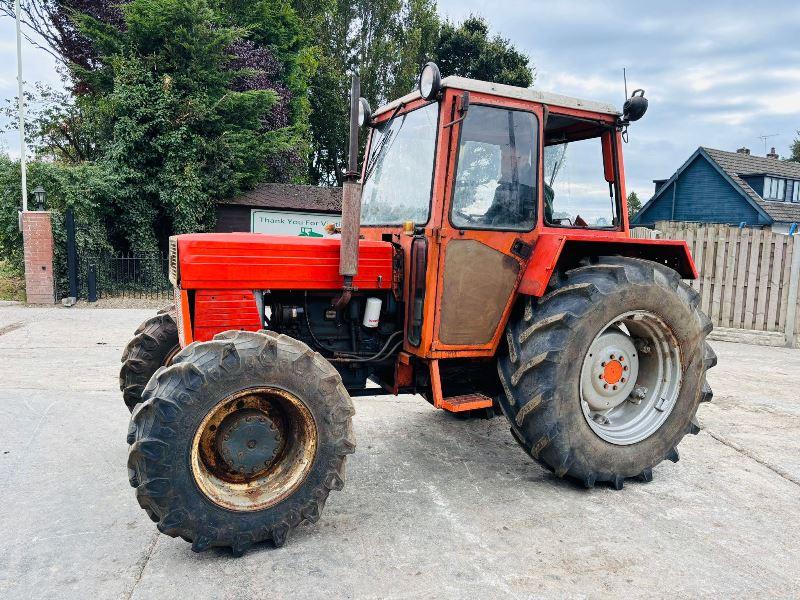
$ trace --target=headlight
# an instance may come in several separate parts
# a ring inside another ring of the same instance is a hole
[[[433,62],[429,62],[424,65],[419,77],[419,90],[422,97],[426,100],[431,100],[437,96],[441,87],[441,75],[437,65]]]
[[[364,97],[359,98],[358,113],[358,124],[362,127],[370,122],[371,116],[371,108],[368,102]]]

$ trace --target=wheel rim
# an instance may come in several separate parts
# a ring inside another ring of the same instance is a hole
[[[584,359],[581,372],[580,399],[583,414],[592,430],[603,440],[618,445],[630,445],[646,439],[662,426],[674,408],[681,388],[682,376],[680,349],[676,337],[669,326],[658,315],[645,311],[631,311],[622,314],[608,323],[594,338]]]
[[[181,350],[181,346],[178,344],[169,351],[166,356],[163,362],[163,366],[170,366],[175,357]]]
[[[290,495],[305,480],[312,465],[317,446],[317,429],[310,411],[295,395],[277,388],[263,387],[241,391],[222,400],[208,413],[198,428],[193,439],[191,455],[192,474],[200,490],[214,503],[230,510],[241,511],[257,511],[273,506]]]

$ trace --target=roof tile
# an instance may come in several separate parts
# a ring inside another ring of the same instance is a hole
[[[265,183],[239,196],[222,200],[221,204],[246,206],[260,208],[268,208],[335,213],[341,212],[342,194],[342,187],[325,187],[289,184]]]

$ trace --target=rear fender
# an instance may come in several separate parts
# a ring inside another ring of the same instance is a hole
[[[531,258],[520,282],[519,293],[540,297],[544,294],[552,275],[556,270],[570,268],[578,265],[582,259],[589,257],[616,255],[649,260],[668,266],[676,271],[685,279],[697,279],[698,274],[686,242],[682,240],[655,240],[597,236],[582,238],[569,238],[565,235],[545,233],[538,238]]]

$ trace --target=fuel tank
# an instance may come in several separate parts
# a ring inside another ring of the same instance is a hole
[[[179,280],[179,287],[184,290],[212,289],[216,290],[235,289],[334,290],[342,287],[343,279],[339,272],[340,240],[335,238],[321,238],[282,236],[257,233],[206,233],[175,236],[170,241],[170,266],[177,265],[177,273],[171,273],[171,277]],[[361,290],[391,289],[393,280],[393,245],[387,242],[359,240],[358,274],[354,280],[354,286]]]

